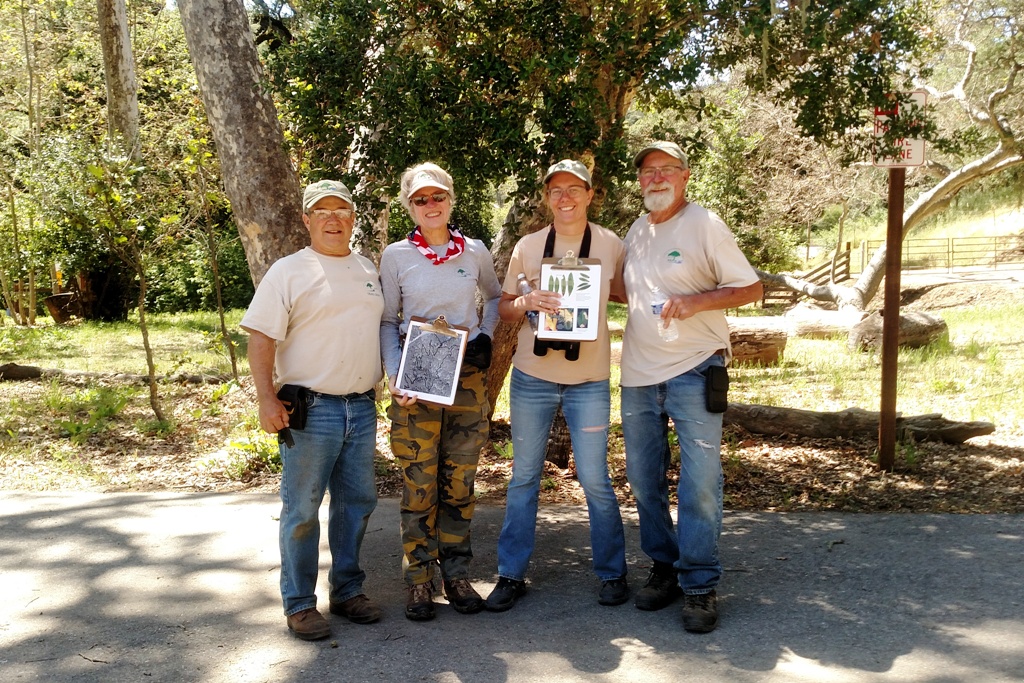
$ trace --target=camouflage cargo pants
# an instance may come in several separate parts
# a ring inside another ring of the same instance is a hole
[[[474,483],[480,452],[489,436],[488,412],[489,404],[486,394],[486,371],[464,365],[461,372],[454,404],[449,406],[419,402],[405,409],[392,401],[387,413],[392,422],[390,438],[392,451],[403,467],[404,489],[400,507],[403,550],[403,575],[410,586],[432,581],[438,562],[444,579],[467,578],[471,557],[470,525],[476,502]]]

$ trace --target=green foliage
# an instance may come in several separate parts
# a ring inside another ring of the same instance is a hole
[[[510,440],[506,440],[498,442],[492,442],[492,446],[499,457],[505,460],[512,460],[513,458],[514,452],[512,444]]]
[[[147,308],[155,312],[174,312],[183,311],[216,310],[216,299],[208,250],[198,239],[180,242],[173,258],[156,259],[147,270]],[[245,308],[250,303],[254,290],[248,264],[234,225],[228,221],[217,226],[218,240],[217,248],[220,277],[222,281],[224,304],[226,308]]]
[[[18,263],[7,239],[0,239],[0,266],[20,277],[34,267],[40,287],[49,287],[50,264],[58,262],[67,280],[80,272],[92,281],[96,295],[116,290],[123,301],[112,306],[100,300],[92,313],[106,319],[123,319],[128,301],[134,304],[136,271],[123,265],[124,249],[157,240],[157,233],[173,234],[177,241],[173,259],[163,252],[151,252],[143,265],[144,274],[157,280],[146,300],[163,310],[214,306],[208,265],[203,263],[204,250],[193,243],[189,228],[195,221],[196,194],[190,182],[195,173],[196,142],[210,137],[177,12],[157,3],[129,14],[138,85],[140,120],[137,161],[123,164],[106,140],[104,72],[95,21],[96,4],[74,0],[0,6],[0,72],[0,165],[9,173],[16,210],[0,214],[0,235],[11,228],[16,216],[22,234]],[[207,161],[204,195],[222,209],[215,213],[225,265],[222,269],[230,289],[229,305],[247,304],[251,290],[248,268],[233,231],[215,160]],[[30,81],[36,83],[32,97],[27,95]]]
[[[5,324],[0,330],[0,360],[7,362],[20,361],[24,359],[48,357],[56,358],[72,352],[74,335],[69,328],[52,326],[22,327]]]
[[[128,404],[137,392],[135,387],[92,387],[74,391],[69,393],[66,386],[54,381],[48,387],[42,398],[42,403],[54,418],[62,431],[73,443],[81,444],[91,436],[107,429],[112,419],[120,413]]]
[[[717,213],[736,234],[738,244],[754,266],[770,271],[778,272],[792,269],[796,264],[794,249],[797,239],[793,232],[779,225],[767,225],[763,223],[768,195],[766,165],[763,161],[764,152],[760,148],[764,137],[759,133],[745,134],[741,131],[739,119],[725,113],[712,121],[708,147],[693,165],[692,176],[687,192],[693,200]]]
[[[297,39],[270,54],[274,84],[284,101],[295,139],[306,141],[310,171],[345,168],[371,192],[394,197],[399,171],[415,162],[433,158],[449,168],[460,186],[479,187],[514,176],[523,195],[536,189],[537,171],[560,157],[591,155],[596,163],[596,184],[603,188],[630,176],[623,128],[630,100],[639,95],[658,103],[670,92],[691,88],[703,74],[755,59],[759,64],[749,82],[782,100],[799,102],[801,128],[819,139],[839,139],[868,119],[871,104],[883,102],[900,65],[911,61],[922,40],[914,29],[922,20],[922,7],[912,3],[887,6],[831,2],[773,11],[744,2],[717,3],[712,7],[689,1],[648,5],[616,2],[579,7],[523,0],[496,5],[489,1],[419,3],[358,0],[306,2],[288,28]]]
[[[255,413],[249,413],[244,421],[233,430],[226,441],[224,448],[206,463],[207,467],[223,470],[230,479],[244,481],[261,472],[279,473],[282,467],[277,435],[264,432],[260,427],[258,417]]]

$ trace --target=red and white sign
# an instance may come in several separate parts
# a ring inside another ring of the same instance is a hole
[[[925,141],[921,139],[903,138],[895,141],[900,151],[895,157],[874,157],[873,165],[877,167],[914,167],[922,165],[925,159]],[[874,132],[876,137],[881,137],[888,129],[888,122],[891,117],[899,114],[899,103],[895,102],[891,108],[875,107]],[[908,94],[910,98],[918,108],[923,109],[927,101],[927,93],[923,91],[915,91]]]

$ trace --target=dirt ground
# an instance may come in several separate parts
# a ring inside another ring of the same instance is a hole
[[[990,436],[974,438],[964,445],[916,444],[913,462],[899,462],[894,472],[879,472],[872,460],[875,441],[770,437],[733,431],[727,432],[723,451],[727,509],[792,511],[801,510],[949,512],[1024,512],[1024,425],[1008,425]],[[252,432],[238,429],[256,402],[249,378],[222,396],[212,399],[213,386],[167,385],[162,388],[166,408],[173,413],[177,428],[167,436],[145,434],[138,426],[151,416],[142,392],[104,429],[74,444],[55,420],[29,416],[0,435],[0,489],[136,491],[276,491],[277,477],[256,457],[240,468]],[[906,283],[902,298],[908,308],[935,310],[997,300],[1019,301],[1024,313],[1024,288],[1018,280]],[[482,455],[476,489],[482,501],[500,504],[511,470],[508,423],[498,419],[492,426],[492,442]],[[542,485],[542,501],[553,503],[583,503],[583,496],[571,466],[564,471],[548,463]],[[385,419],[380,422],[377,469],[380,495],[397,495],[402,487],[399,468],[389,452]],[[0,383],[3,399],[25,407],[41,401],[53,388],[50,380]],[[622,503],[632,503],[626,480],[621,433],[613,431],[610,440],[612,477]],[[69,381],[61,390],[69,392],[86,385]]]

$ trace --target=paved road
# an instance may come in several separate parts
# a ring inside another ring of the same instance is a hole
[[[529,594],[511,612],[461,616],[442,604],[435,622],[415,623],[404,620],[396,500],[382,500],[371,521],[364,552],[368,591],[385,606],[383,622],[359,627],[333,617],[334,638],[314,643],[296,641],[286,630],[277,592],[276,497],[260,494],[51,494],[0,492],[0,681],[104,682],[141,681],[247,681],[616,682],[804,682],[999,683],[1024,680],[1023,516],[729,513],[726,517],[721,554],[727,570],[721,589],[722,625],[712,635],[690,635],[681,629],[677,607],[646,614],[628,605],[612,608],[596,605],[597,584],[590,571],[585,508],[545,506]],[[480,506],[474,526],[477,588],[486,593],[496,580],[494,548],[503,508]],[[633,588],[647,575],[633,512],[625,512]]]

